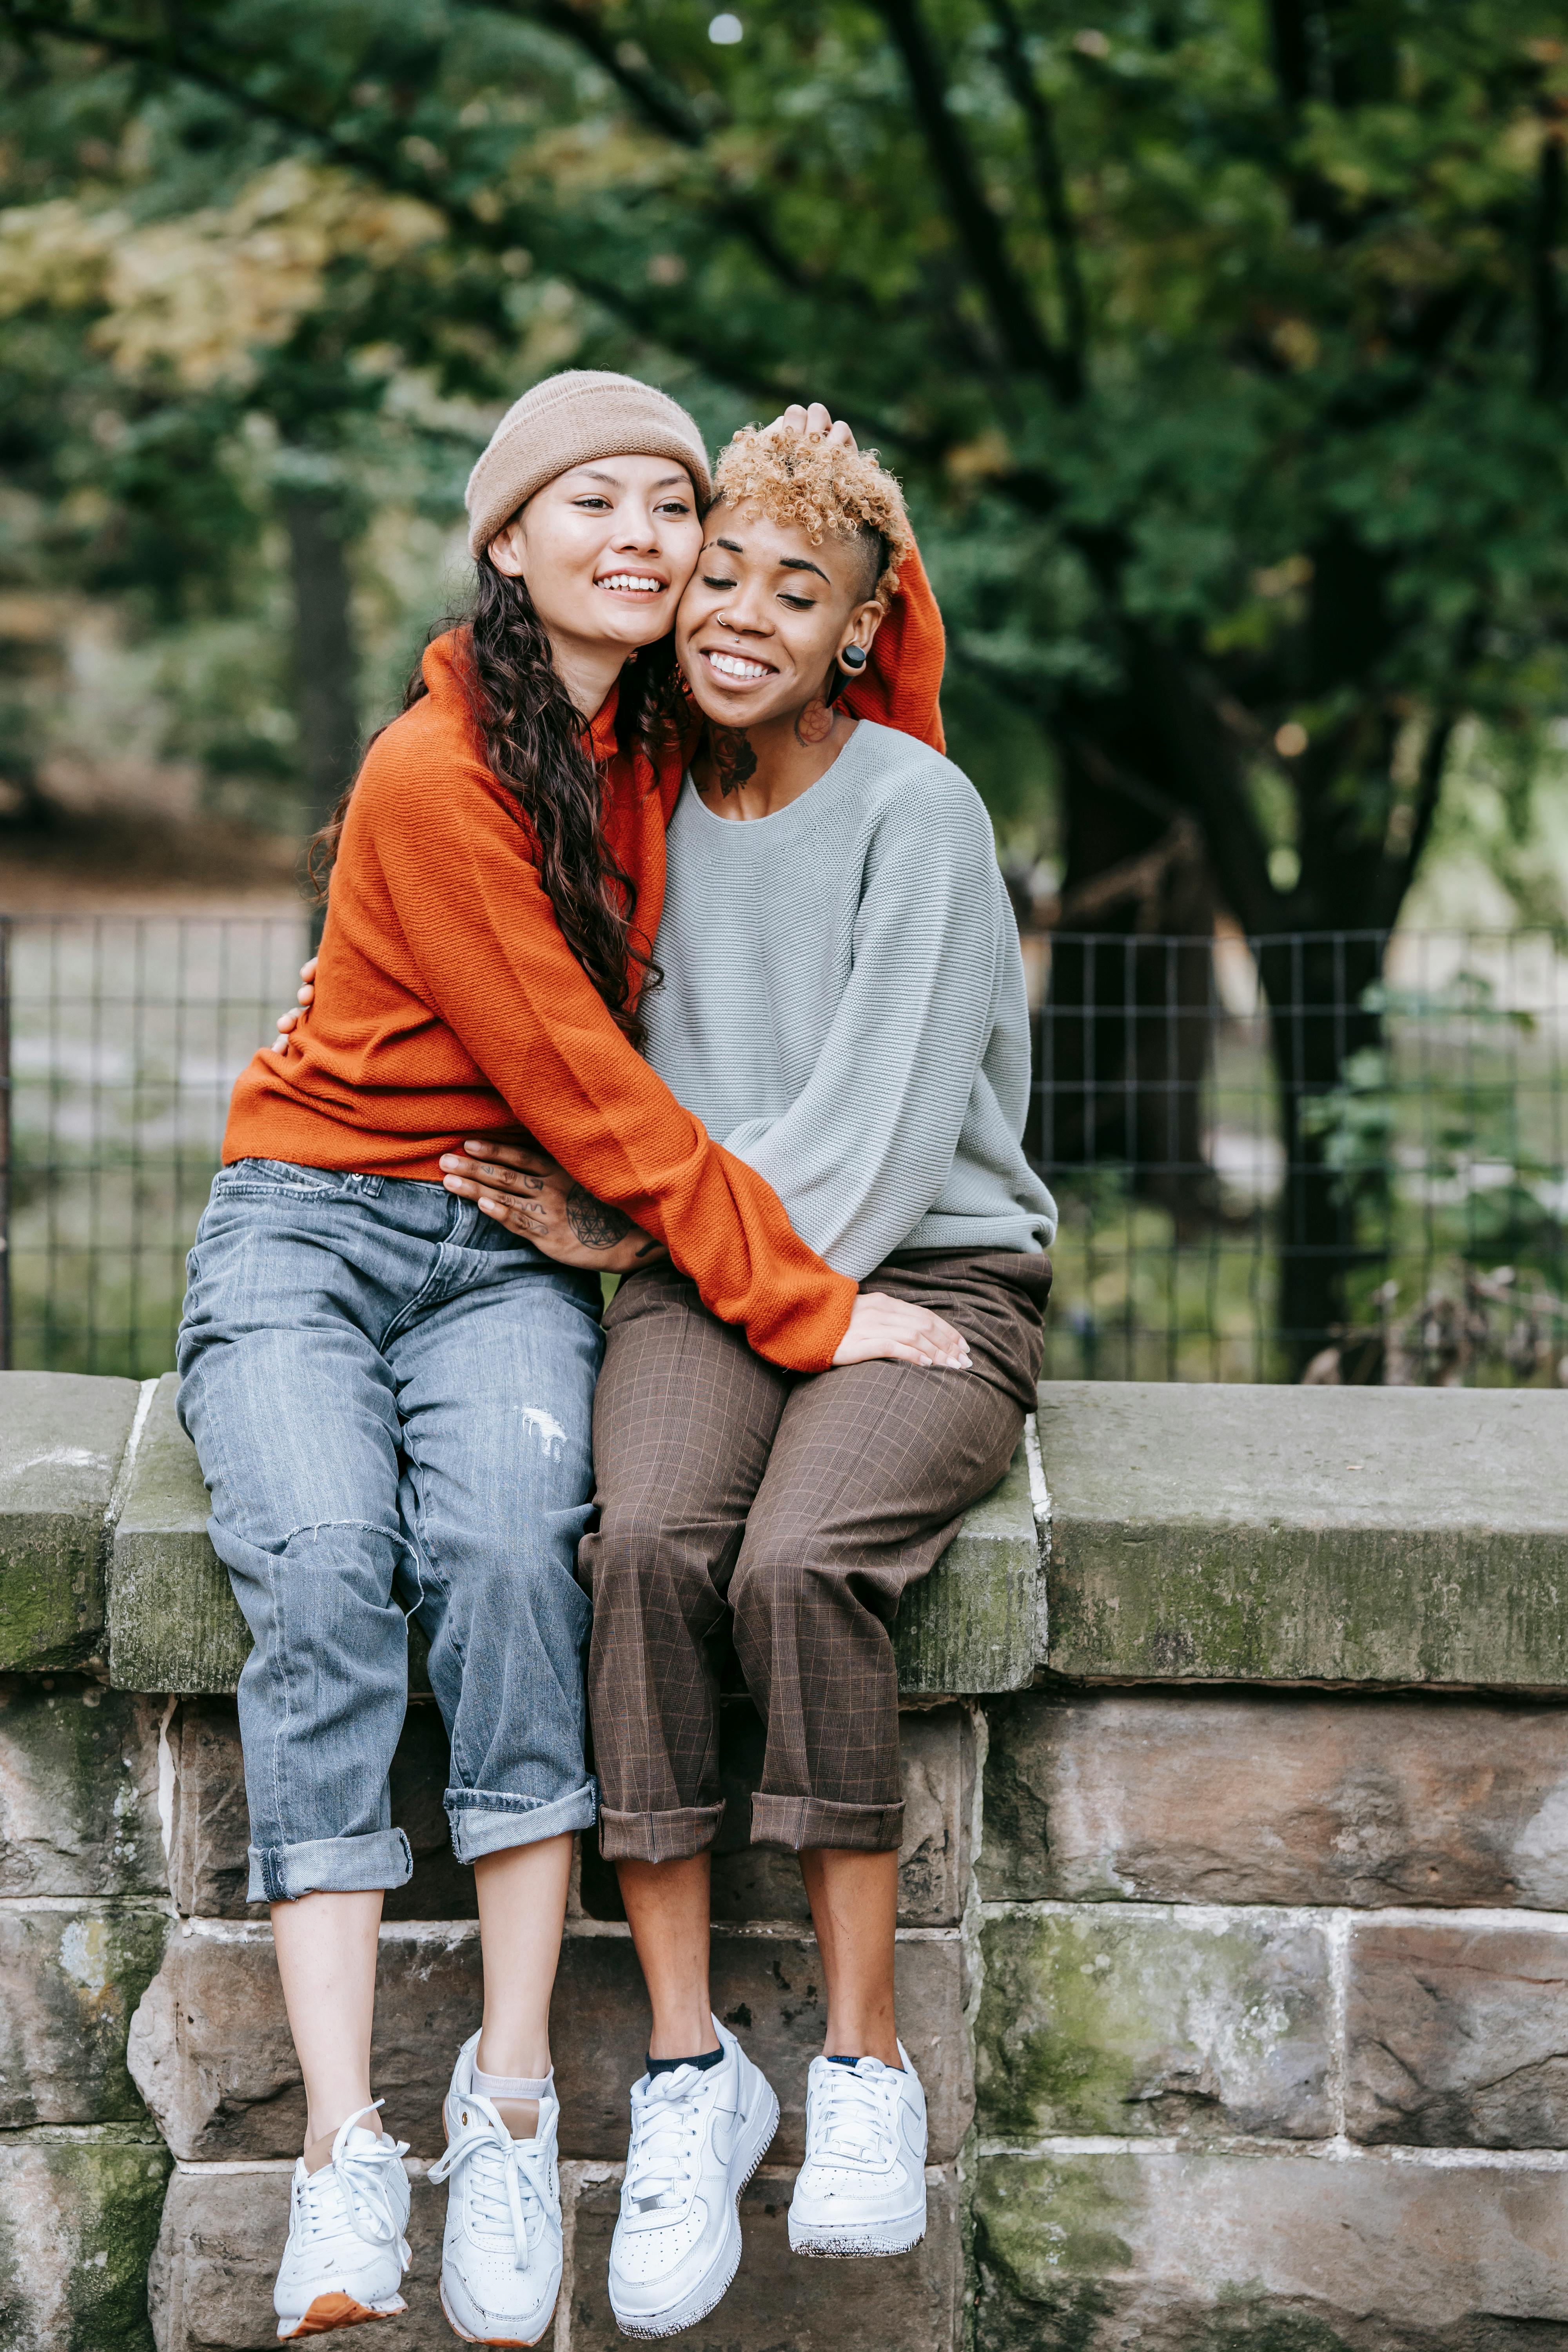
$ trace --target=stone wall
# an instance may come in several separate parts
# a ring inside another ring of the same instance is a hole
[[[808,2264],[788,2256],[784,2218],[800,2147],[805,2068],[822,2030],[821,1977],[795,1865],[744,1843],[760,1728],[741,1692],[725,1703],[723,1766],[731,1804],[716,1872],[715,1998],[781,2092],[782,2131],[746,2202],[746,2259],[731,2296],[688,2340],[703,2352],[1568,2352],[1568,1485],[1559,1473],[1568,1402],[1553,1396],[1062,1387],[1042,1390],[1038,1452],[979,1513],[899,1628],[907,1810],[898,1959],[903,2032],[931,2097],[931,2231],[915,2255],[879,2264]],[[203,1534],[201,1489],[166,1385],[0,1376],[0,2352],[232,2352],[274,2341],[269,2290],[303,2108],[262,1912],[244,1904],[245,1817],[232,1691],[246,1637]],[[435,2302],[442,2194],[423,2185],[452,2051],[479,2018],[472,1883],[445,1845],[443,1733],[428,1696],[415,1696],[396,1763],[395,1800],[416,1858],[384,1927],[375,2078],[416,2173],[410,2313],[376,2341],[431,2348],[452,2340]],[[554,2352],[611,2352],[604,2269],[646,2012],[613,1878],[588,1844],[575,1876],[554,2017],[569,2252]]]

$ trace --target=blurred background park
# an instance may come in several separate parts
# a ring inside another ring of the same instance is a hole
[[[0,1217],[6,1238],[0,1350],[15,1365],[153,1374],[171,1362],[186,1247],[216,1159],[229,1084],[288,998],[311,932],[300,856],[439,618],[462,603],[462,482],[504,405],[562,365],[623,367],[665,384],[718,441],[798,396],[826,400],[902,475],[948,623],[950,747],[986,796],[1024,936],[1037,1030],[1031,1148],[1062,1202],[1047,1371],[1057,1377],[1568,1383],[1568,16],[1553,0],[751,0],[738,12],[648,0],[0,0]]]

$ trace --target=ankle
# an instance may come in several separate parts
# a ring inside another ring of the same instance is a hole
[[[344,2121],[355,2116],[363,2126],[374,2133],[384,2131],[382,2111],[375,2108],[368,2096],[355,2106],[347,2106],[336,2119],[320,2123],[314,2112],[308,2115],[302,2153],[307,2171],[312,2173],[321,2169],[330,2161],[337,2135]]]
[[[519,2141],[530,2140],[537,2137],[540,2105],[538,2099],[493,2098],[490,2103],[512,2138]]]
[[[679,2016],[655,2020],[648,2039],[647,2054],[650,2060],[672,2062],[714,2054],[722,2047],[713,2028],[710,2013],[705,2012],[700,2016]]]
[[[890,2024],[884,2027],[866,2025],[858,2028],[838,2030],[831,2024],[825,2037],[822,2054],[830,2058],[847,2058],[853,2061],[868,2056],[876,2058],[890,2069],[901,2070],[903,2063],[899,2050],[896,2032]]]
[[[552,2061],[547,2026],[533,2032],[505,2032],[488,2026],[482,2029],[473,2062],[476,2072],[494,2077],[545,2081],[552,2074]]]

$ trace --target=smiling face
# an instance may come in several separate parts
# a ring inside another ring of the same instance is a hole
[[[868,648],[883,614],[872,595],[879,565],[874,543],[828,533],[816,545],[804,525],[776,521],[753,503],[715,505],[708,516],[701,559],[681,600],[676,624],[678,658],[703,715],[721,727],[745,729],[796,713],[819,695],[831,693],[840,652],[849,643]]]
[[[630,650],[653,643],[668,632],[701,546],[702,530],[691,478],[668,458],[629,455],[603,458],[566,471],[539,490],[490,542],[489,553],[498,571],[522,581],[542,623],[554,643],[585,646],[621,646]]]

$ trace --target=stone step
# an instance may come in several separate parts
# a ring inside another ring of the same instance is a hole
[[[790,2254],[785,2221],[795,2172],[769,2164],[758,2173],[742,2202],[743,2248],[740,2271],[711,2318],[679,2338],[693,2352],[958,2352],[963,2305],[960,2191],[952,2167],[928,2172],[928,2231],[924,2242],[909,2255],[875,2262],[813,2262]],[[288,2173],[274,2170],[180,2170],[171,2184],[149,2282],[157,2352],[272,2352],[277,2338],[270,2291],[288,2221]],[[623,2352],[606,2293],[607,2256],[619,2194],[619,2168],[567,2162],[561,2166],[566,2266],[555,2325],[545,2336],[556,2352]],[[422,2167],[410,2166],[414,2179],[409,2239],[415,2259],[404,2288],[408,2312],[376,2327],[376,2352],[430,2352],[452,2341],[437,2294],[446,2192],[425,2182]]]
[[[237,1708],[227,1696],[198,1696],[182,1702],[167,1729],[174,1780],[168,1878],[179,1909],[189,1916],[265,1918],[266,1906],[246,1904],[248,1828]],[[968,1892],[975,1748],[970,1711],[955,1706],[906,1707],[900,1722],[905,1812],[900,1882],[900,1919],[905,1926],[952,1926],[961,1918]],[[392,1770],[392,1819],[409,1837],[415,1865],[412,1880],[386,1898],[386,1918],[468,1918],[477,1915],[473,1871],[454,1859],[442,1801],[447,1777],[447,1748],[438,1712],[429,1701],[411,1705]],[[762,1725],[748,1701],[727,1701],[721,1711],[721,1775],[728,1809],[715,1847],[712,1912],[721,1920],[810,1923],[801,1874],[793,1854],[749,1845],[750,1799],[761,1775]],[[613,1867],[600,1860],[595,1832],[583,1841],[580,1911],[588,1917],[611,1921],[625,1917]]]
[[[35,1676],[0,1675],[0,1899],[68,1896],[163,1896],[167,1882],[158,1807],[160,1702],[142,1695],[113,1692],[87,1674]]]
[[[977,2126],[983,2142],[1026,2147],[1057,2136],[1179,2137],[1202,2141],[1245,2134],[1268,2139],[1328,2139],[1333,2131],[1334,2002],[1328,1922],[1284,1915],[1142,1911],[1130,1906],[1005,1912],[986,1920],[983,1931],[984,1987],[976,2027]]]
[[[1251,1904],[1509,1906],[1568,1912],[1568,1708],[1476,1698],[1301,1692],[1043,1688],[993,1704],[987,1710],[984,1847],[977,1864],[980,1893],[988,1900],[1193,1901]]]
[[[1184,2352],[1231,2345],[1319,2352],[1435,2352],[1437,2346],[1484,2352],[1562,2342],[1568,2332],[1568,2173],[1560,2168],[1509,2169],[1365,2155],[1340,2161],[1315,2155],[1061,2151],[981,2156],[975,2186],[975,2352],[1117,2352],[1134,2345]]]
[[[132,2021],[128,2056],[132,2077],[176,2157],[199,2161],[292,2158],[303,2139],[304,2100],[267,1927],[205,1924],[171,1932],[162,1965]],[[372,2073],[393,2126],[420,2158],[432,2158],[443,2145],[439,2109],[458,2047],[479,2025],[481,1978],[478,1929],[469,1922],[408,1922],[382,1931]],[[582,1921],[569,1923],[552,2007],[552,2040],[563,2110],[563,2156],[614,2162],[625,2157],[629,2085],[644,2070],[648,2019],[641,1975],[626,1929]],[[815,1938],[800,1932],[716,1927],[711,1942],[713,2005],[773,2083],[782,2104],[777,2158],[798,2163],[803,2152],[806,2067],[823,2044],[826,2010]],[[973,2109],[963,2018],[965,1968],[961,1930],[901,1930],[896,1958],[900,2033],[927,2091],[932,2161],[955,2158]]]
[[[102,2123],[146,2123],[141,2101],[126,2070],[126,2045],[132,2017],[162,1963],[169,1922],[155,1911],[58,1902],[0,1906],[0,2133],[38,2125],[83,2126]]]
[[[16,2352],[141,2352],[148,2341],[145,2311],[148,2261],[157,2238],[171,2159],[165,2147],[148,2139],[145,2119],[135,2133],[107,2128],[92,2135],[42,2131],[0,2139],[0,2344]]]
[[[216,1694],[234,1690],[250,1646],[249,1635],[206,1535],[207,1500],[195,1455],[174,1414],[177,1378],[170,1373],[159,1384],[132,1470],[114,1538],[109,1596],[110,1675],[120,1688]],[[974,1511],[936,1569],[907,1597],[894,1638],[901,1688],[913,1696],[1019,1689],[1031,1680],[1037,1661],[1040,1552],[1023,1447],[1007,1477]]]

